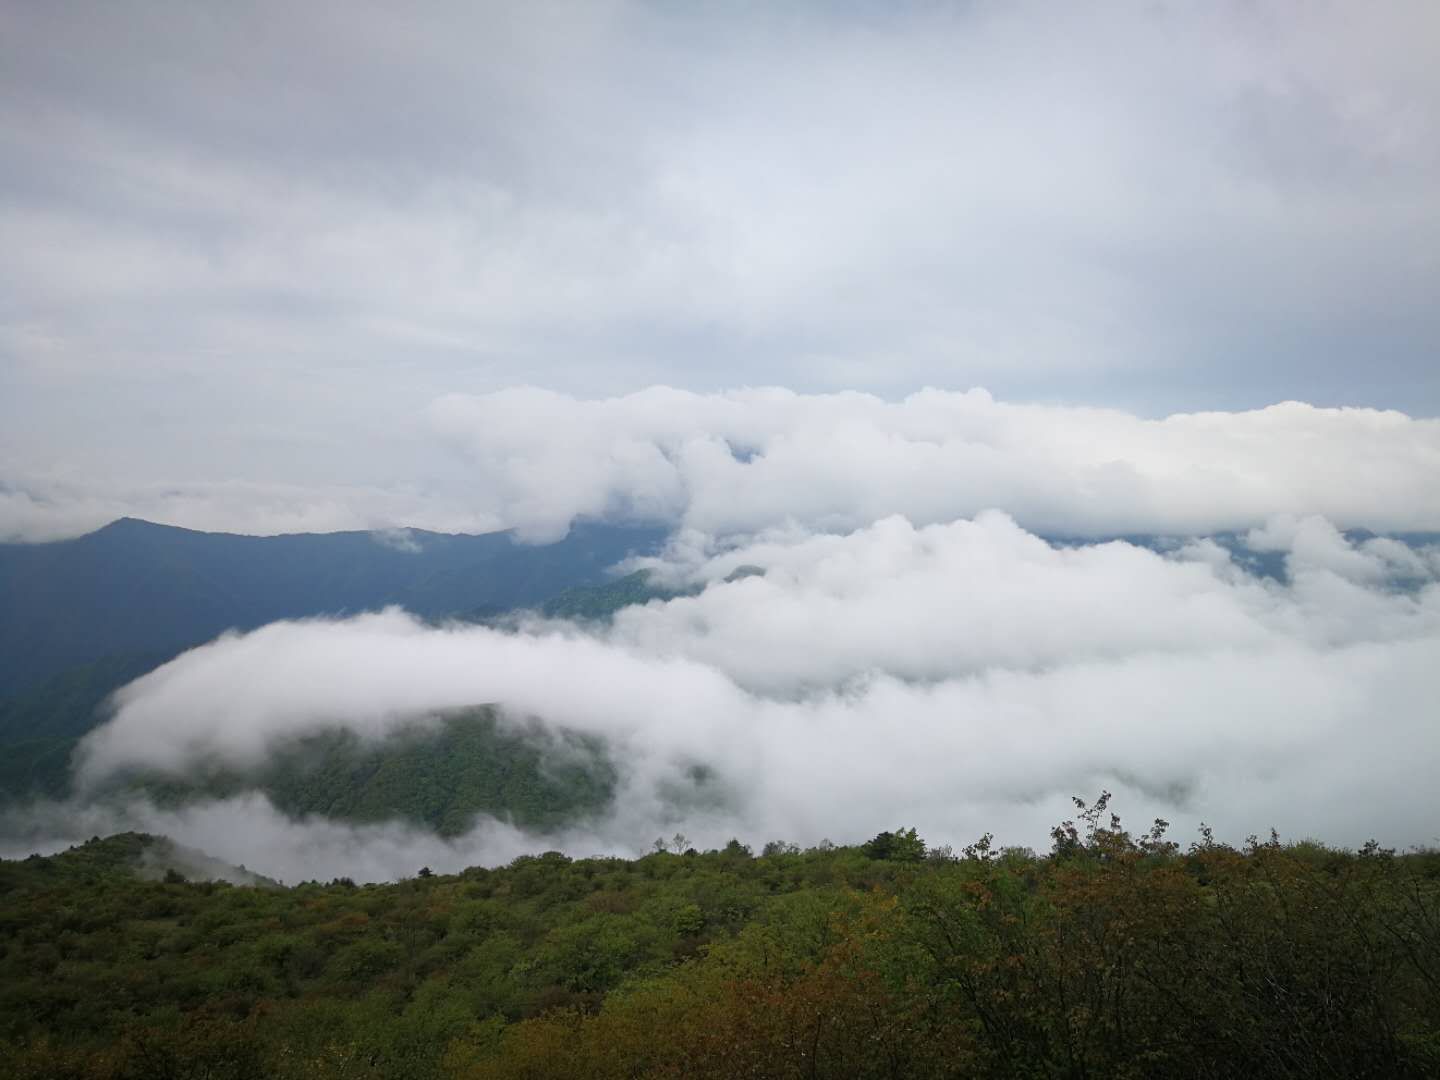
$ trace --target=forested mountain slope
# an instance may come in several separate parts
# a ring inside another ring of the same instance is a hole
[[[359,888],[345,880],[274,888],[155,878],[154,837],[113,836],[52,857],[0,863],[0,1057],[17,1080],[91,1077],[112,1080],[527,1078],[925,1078],[1138,1077],[1178,1080],[1336,1076],[1413,1080],[1440,1075],[1440,862],[1433,853],[1350,852],[1256,840],[1237,851],[1203,836],[1184,853],[1156,831],[1140,838],[1101,824],[1104,798],[1056,830],[1053,852],[994,851],[984,839],[958,856],[901,829],[856,847],[768,845],[758,858],[737,842],[717,851],[669,850],[632,861],[545,853],[493,868]]]
[[[316,815],[357,823],[401,820],[450,837],[471,829],[478,814],[491,815],[533,830],[553,829],[605,811],[613,796],[617,773],[601,741],[531,724],[504,722],[491,707],[479,707],[418,719],[413,725],[377,742],[364,742],[352,732],[337,729],[281,743],[257,769],[211,768],[181,778],[163,774],[131,775],[122,781],[126,791],[141,791],[162,807],[256,791],[264,793],[278,810],[295,819]]]

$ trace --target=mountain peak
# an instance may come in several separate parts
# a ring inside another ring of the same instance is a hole
[[[115,532],[177,528],[143,519],[129,516],[125,516],[116,519],[93,531],[90,535]]]

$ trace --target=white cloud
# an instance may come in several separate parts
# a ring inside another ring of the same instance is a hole
[[[1318,548],[1299,535],[1289,557],[1291,585],[1246,575],[1212,542],[1184,546],[1165,556],[1124,543],[1054,548],[993,511],[973,520],[918,528],[895,516],[852,534],[788,537],[740,545],[703,562],[670,568],[679,581],[721,582],[739,566],[763,566],[767,574],[714,585],[698,595],[621,611],[608,639],[651,655],[683,655],[718,667],[748,688],[781,695],[836,685],[877,670],[911,680],[936,680],[997,669],[1043,671],[1067,664],[1114,661],[1133,655],[1225,650],[1264,650],[1289,642],[1323,647],[1440,633],[1440,594],[1395,595],[1358,586],[1379,584],[1392,576],[1396,555],[1349,545],[1324,519],[1306,519],[1304,533],[1327,531],[1336,548]],[[1395,544],[1415,561],[1398,564],[1410,575],[1423,559],[1408,546]],[[663,560],[640,560],[664,571]]]
[[[472,464],[479,508],[537,538],[559,536],[576,516],[658,518],[711,534],[754,532],[794,521],[808,527],[849,529],[898,513],[919,524],[946,521],[996,507],[1041,532],[1095,536],[1137,532],[1189,534],[1257,526],[1274,514],[1323,515],[1341,527],[1440,529],[1440,422],[1367,409],[1321,409],[1292,401],[1253,412],[1179,414],[1151,421],[1117,410],[1001,403],[982,390],[962,394],[929,389],[893,403],[863,394],[803,395],[772,388],[705,395],[657,387],[619,398],[584,400],[533,388],[442,398],[431,407],[434,425]]]
[[[423,545],[416,537],[413,530],[405,528],[389,528],[372,531],[372,538],[378,545],[406,554],[419,554],[423,549]]]

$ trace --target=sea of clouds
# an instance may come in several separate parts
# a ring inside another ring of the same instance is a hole
[[[1163,815],[1185,835],[1203,820],[1231,841],[1274,827],[1293,838],[1414,845],[1440,842],[1440,791],[1431,781],[1440,753],[1440,545],[1350,532],[1434,529],[1440,522],[1440,424],[1392,413],[1287,404],[1253,413],[1176,416],[1154,422],[1112,411],[998,404],[987,395],[926,392],[894,404],[863,395],[805,396],[777,390],[701,395],[661,389],[595,402],[529,389],[435,403],[436,428],[466,456],[475,478],[471,507],[542,543],[579,518],[670,522],[676,530],[662,555],[628,564],[681,594],[625,609],[603,626],[521,616],[505,626],[429,625],[399,610],[274,624],[194,649],[121,690],[111,719],[84,741],[75,767],[83,791],[131,768],[183,772],[204,764],[258,765],[293,737],[337,725],[377,740],[428,712],[480,703],[604,739],[621,773],[613,812],[564,832],[534,837],[496,820],[452,841],[407,826],[288,820],[258,794],[176,810],[79,802],[42,812],[54,837],[142,827],[282,879],[335,876],[384,877],[507,859],[529,850],[635,853],[680,830],[702,848],[728,841],[855,842],[904,823],[934,842],[961,845],[991,830],[1001,842],[1042,846],[1074,795],[1111,789],[1132,825]],[[708,800],[676,801],[699,765],[713,777]],[[1142,532],[1170,538],[1128,541],[1094,537]]]
[[[994,511],[972,520],[918,528],[894,516],[853,533],[768,538],[672,571],[706,584],[703,592],[623,610],[610,627],[582,627],[534,618],[513,629],[427,625],[396,609],[347,619],[279,623],[194,650],[121,691],[116,716],[83,744],[79,777],[89,784],[132,766],[181,772],[217,760],[250,767],[293,736],[338,725],[377,740],[423,712],[482,702],[606,739],[622,773],[614,814],[570,834],[532,839],[493,821],[455,842],[416,838],[415,829],[287,822],[257,797],[171,814],[131,807],[143,826],[277,875],[414,872],[417,854],[437,868],[493,861],[533,848],[634,852],[678,830],[711,847],[727,840],[853,841],[905,822],[937,842],[961,843],[991,829],[1007,842],[1041,844],[1073,794],[1112,788],[1133,820],[1159,814],[1187,828],[1204,819],[1233,839],[1268,828],[1355,844],[1374,834],[1401,845],[1433,842],[1440,797],[1429,780],[1440,747],[1433,703],[1440,699],[1440,554],[1377,541],[1350,543],[1321,518],[1277,523],[1249,540],[1267,549],[1287,537],[1288,581],[1256,577],[1213,541],[1193,541],[1163,555],[1130,543],[1053,547]],[[703,810],[677,808],[671,796],[700,764],[714,771],[724,801]],[[764,567],[765,575],[724,580],[736,563]]]

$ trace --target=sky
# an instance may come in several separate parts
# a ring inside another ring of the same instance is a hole
[[[278,876],[386,877],[502,860],[539,846],[634,853],[677,826],[701,843],[857,841],[902,824],[957,847],[992,829],[1002,841],[1041,845],[1078,795],[1109,789],[1137,825],[1155,814],[1235,840],[1270,827],[1340,843],[1437,844],[1440,546],[1440,455],[1440,7],[1428,0],[1049,3],[304,3],[136,3],[0,3],[0,540],[61,540],[127,514],[198,529],[259,533],[345,529],[513,530],[522,543],[554,541],[579,519],[670,525],[670,544],[645,569],[695,591],[588,627],[524,616],[508,628],[423,625],[399,610],[267,626],[190,651],[125,688],[77,762],[86,785],[136,766],[184,771],[202,760],[254,765],[301,733],[337,723],[373,740],[429,711],[484,702],[608,740],[624,767],[614,812],[559,835],[530,837],[495,819],[452,842],[402,826],[287,820],[257,794],[180,810],[71,803],[32,811],[53,838],[141,827]],[[725,798],[677,818],[670,796],[698,762],[717,771]],[[1173,536],[1160,550],[1107,537]]]
[[[248,532],[410,525],[476,530],[498,525],[444,422],[446,400],[527,385],[585,400],[625,397],[655,385],[703,394],[777,385],[802,394],[864,392],[894,403],[919,390],[987,391],[1002,403],[1109,407],[1146,420],[1178,413],[1255,410],[1289,400],[1436,416],[1440,408],[1440,14],[1431,2],[745,4],[304,4],[4,4],[0,20],[0,536],[33,540],[77,533],[123,513]]]

